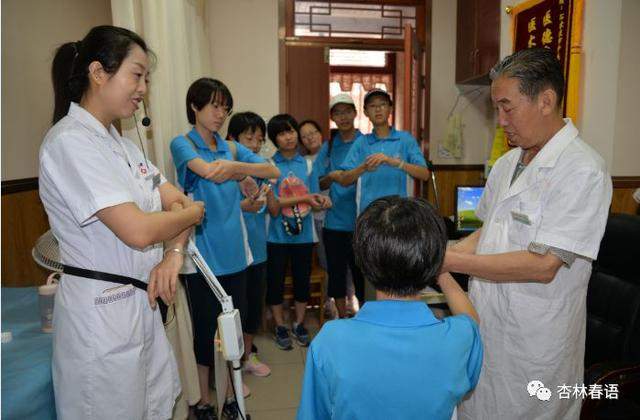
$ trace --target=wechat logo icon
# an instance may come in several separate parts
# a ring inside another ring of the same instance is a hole
[[[551,391],[548,387],[547,389],[542,382],[538,380],[531,380],[527,385],[527,391],[530,397],[536,396],[539,400],[544,401],[549,401],[551,398]]]

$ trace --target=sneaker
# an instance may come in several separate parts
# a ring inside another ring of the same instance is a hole
[[[239,407],[236,401],[232,399],[225,402],[222,412],[222,420],[235,420],[239,418],[239,411],[240,413]]]
[[[283,350],[292,350],[292,344],[290,336],[288,331],[286,327],[282,326],[277,326],[275,330],[275,336],[274,336],[277,347]]]
[[[271,369],[265,364],[259,360],[256,354],[252,352],[249,355],[248,359],[244,362],[243,370],[252,374],[259,377],[265,377],[270,375]]]
[[[300,346],[305,347],[309,346],[310,341],[308,331],[303,324],[297,324],[299,325],[294,324],[294,328],[292,329],[292,333],[296,341]]]
[[[206,404],[201,406],[199,405],[195,406],[194,411],[195,418],[198,420],[218,420],[217,414],[215,408],[209,404]]]

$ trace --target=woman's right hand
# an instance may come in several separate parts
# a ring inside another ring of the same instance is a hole
[[[191,211],[193,215],[194,219],[194,224],[198,224],[199,225],[201,223],[204,216],[205,210],[205,206],[203,201],[194,201],[190,206],[185,209],[187,211]]]
[[[192,201],[188,204],[186,208],[184,207],[182,202],[177,201],[171,204],[170,210],[174,212],[178,212],[184,210],[190,212],[194,214],[194,220],[193,224],[200,224],[204,215],[204,202],[200,201]]]

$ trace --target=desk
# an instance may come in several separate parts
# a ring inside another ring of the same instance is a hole
[[[13,338],[11,342],[3,343],[1,359],[2,363],[1,383],[2,405],[2,419],[12,420],[43,419],[56,419],[55,405],[51,373],[52,343],[51,334],[41,332],[37,287],[28,288],[1,288],[2,318],[1,332],[11,331]]]

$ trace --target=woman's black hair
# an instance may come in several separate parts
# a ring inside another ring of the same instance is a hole
[[[318,132],[322,135],[323,132],[319,125],[316,121],[311,119],[307,119],[299,123],[299,129],[300,129],[305,125],[310,124],[314,126]],[[309,154],[310,152],[306,147],[302,141],[299,142],[299,147],[301,148],[304,153],[302,154]]]
[[[266,125],[263,119],[257,114],[248,110],[247,112],[238,113],[233,115],[229,122],[227,134],[227,140],[234,140],[238,141],[239,135],[248,130],[254,132],[259,128],[265,136],[266,132]]]
[[[307,124],[312,124],[317,130],[319,132],[322,134],[322,130],[320,126],[315,120],[308,119],[299,123],[299,128]]]
[[[401,198],[397,196],[387,196],[379,199],[370,204],[357,219],[353,241],[353,245],[356,262],[366,279],[378,290],[394,296],[413,296],[428,286],[434,284],[443,262],[447,242],[446,229],[442,218],[429,202],[421,198]]]
[[[142,38],[128,29],[107,25],[93,27],[81,41],[65,43],[57,49],[53,60],[51,73],[55,99],[54,111],[52,120],[54,125],[67,114],[71,102],[79,102],[89,86],[89,65],[95,61],[99,62],[107,73],[112,74],[116,73],[134,45],[138,45],[146,54],[153,55]]]
[[[267,125],[267,130],[269,139],[278,147],[276,139],[279,134],[292,130],[296,131],[299,136],[299,125],[293,116],[286,114],[278,114],[270,119]]]
[[[216,103],[228,107],[230,113],[233,108],[233,98],[227,86],[222,82],[216,79],[208,78],[200,78],[191,84],[188,90],[186,98],[186,108],[188,121],[192,125],[196,123],[195,113],[191,106],[192,105],[199,111],[208,104]]]

